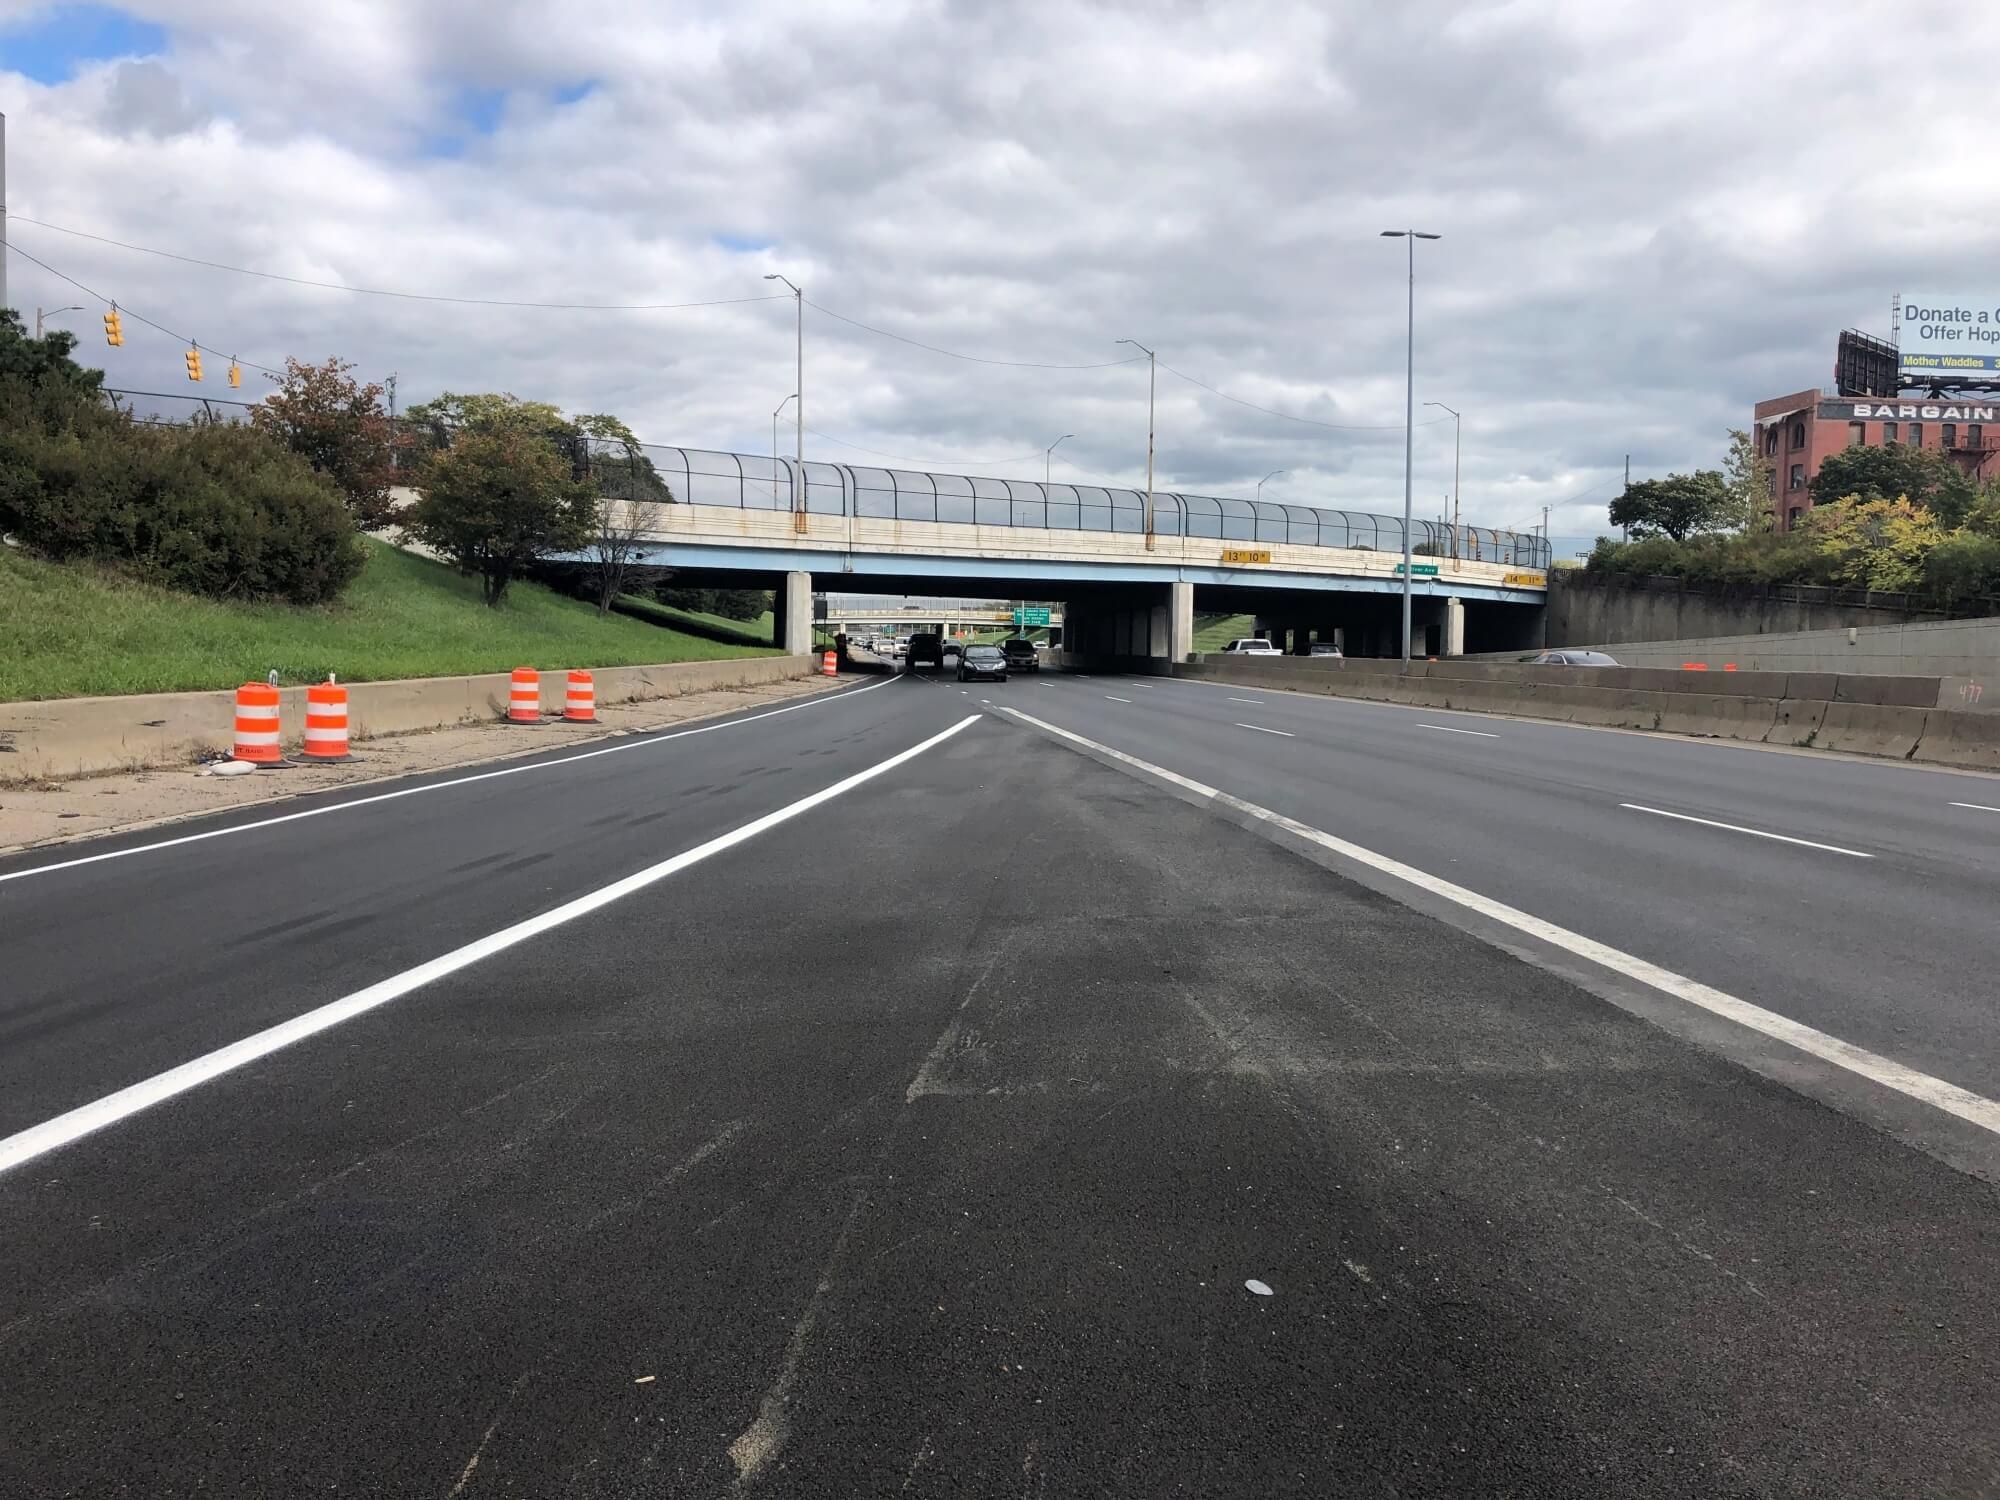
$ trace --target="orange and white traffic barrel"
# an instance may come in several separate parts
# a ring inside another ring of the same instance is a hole
[[[567,678],[564,718],[567,723],[593,723],[598,722],[594,706],[594,681],[591,672],[571,669]]]
[[[820,669],[821,675],[833,677],[838,676],[837,653],[830,649],[823,652]]]
[[[537,724],[541,721],[540,700],[540,675],[533,667],[518,667],[512,670],[507,721],[518,724]]]
[[[318,762],[345,762],[354,759],[349,752],[348,703],[346,687],[330,681],[308,686],[303,754],[306,760]]]
[[[232,759],[262,765],[282,765],[279,716],[280,692],[276,686],[265,683],[245,683],[236,690]]]

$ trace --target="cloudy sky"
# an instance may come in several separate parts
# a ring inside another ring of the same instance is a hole
[[[1480,524],[1531,524],[1549,504],[1558,539],[1597,531],[1628,451],[1636,476],[1713,462],[1756,399],[1827,382],[1840,327],[1886,332],[1893,291],[2000,292],[2000,180],[1987,155],[1992,109],[1970,60],[2000,54],[2000,6],[1589,0],[1025,4],[435,0],[135,0],[116,6],[0,2],[0,83],[15,245],[138,313],[262,366],[336,354],[398,381],[404,404],[447,390],[501,389],[622,416],[647,440],[768,452],[771,409],[793,388],[790,298],[679,310],[541,310],[357,295],[232,274],[78,238],[24,218],[196,258],[345,286],[522,302],[664,304],[767,297],[773,270],[805,286],[807,456],[1040,477],[1043,448],[1061,433],[1057,477],[1143,483],[1147,367],[1038,368],[955,358],[865,331],[828,313],[983,360],[1105,367],[1129,336],[1159,351],[1159,487],[1244,495],[1276,468],[1265,497],[1380,511],[1401,508],[1405,245],[1378,232],[1409,225],[1444,236],[1418,248],[1417,396],[1464,412],[1464,514]],[[131,323],[123,350],[103,348],[93,300],[13,255],[8,299],[25,308],[89,302],[87,350],[130,389],[184,391],[180,343]],[[1419,408],[1416,508],[1436,515],[1452,485],[1452,422]]]

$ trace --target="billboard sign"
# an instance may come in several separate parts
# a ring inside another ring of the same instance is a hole
[[[1976,383],[2000,382],[2000,296],[1982,298],[1906,293],[1902,295],[1898,366],[1905,381],[1914,384],[1943,380],[1964,380]]]

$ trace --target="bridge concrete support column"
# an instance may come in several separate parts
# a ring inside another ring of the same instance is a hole
[[[1463,599],[1452,597],[1445,601],[1443,640],[1441,655],[1448,658],[1462,656],[1464,652],[1465,628],[1465,613]]]
[[[1179,663],[1187,661],[1193,651],[1193,584],[1186,582],[1173,582],[1168,587],[1168,600],[1160,609],[1164,616],[1160,628],[1166,647],[1166,654],[1170,662]]]
[[[803,655],[810,653],[812,641],[812,575],[807,572],[789,572],[783,575],[774,594],[773,644],[790,654]]]

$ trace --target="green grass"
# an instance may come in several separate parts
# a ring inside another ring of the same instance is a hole
[[[1207,615],[1197,617],[1193,637],[1193,650],[1201,653],[1218,652],[1231,641],[1254,634],[1255,618],[1252,614],[1223,616]]]
[[[621,604],[671,626],[690,624],[706,632],[713,632],[728,636],[747,646],[771,648],[774,615],[768,610],[753,620],[738,620],[711,613],[685,610],[628,594],[619,596]]]
[[[369,564],[338,604],[322,608],[216,602],[142,585],[101,569],[48,563],[0,548],[0,700],[225,688],[263,678],[275,667],[286,684],[320,681],[332,670],[343,682],[490,672],[527,664],[544,669],[629,665],[769,654],[768,637],[739,644],[717,642],[616,615],[600,618],[592,606],[517,580],[497,611],[480,602],[478,584],[442,565],[370,540]]]

